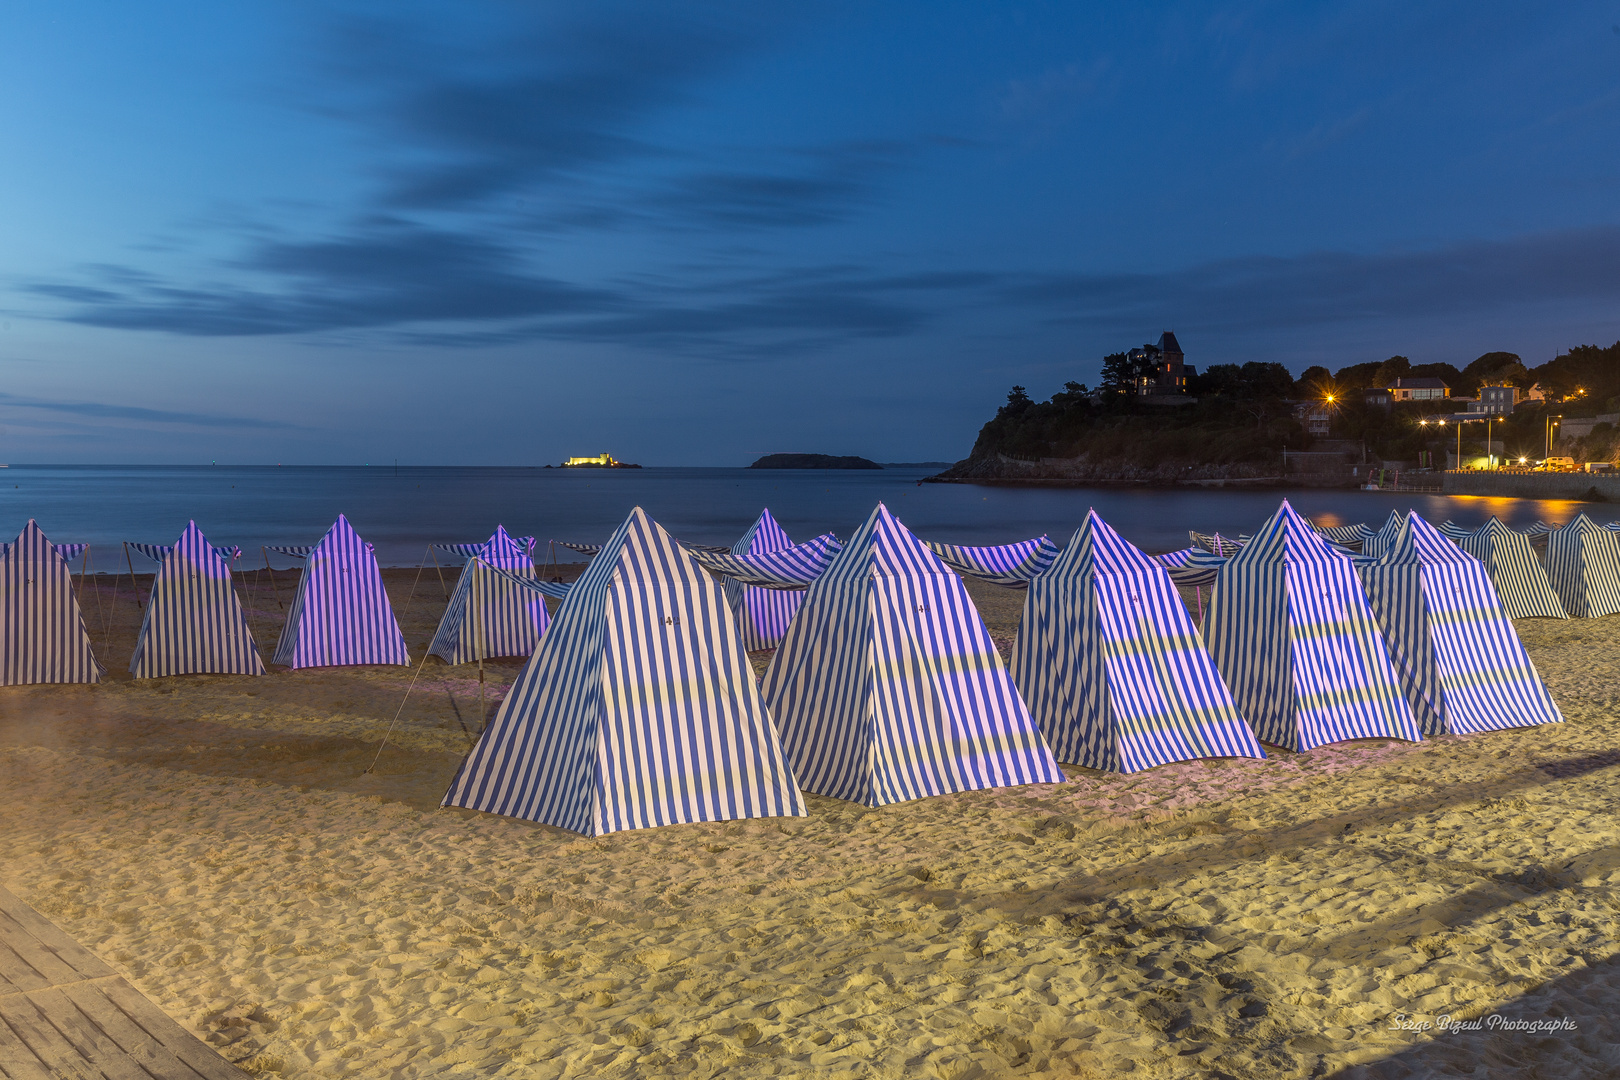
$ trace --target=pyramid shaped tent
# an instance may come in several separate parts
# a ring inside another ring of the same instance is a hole
[[[1011,681],[961,579],[880,504],[808,591],[805,602],[765,675],[762,693],[777,722],[788,759],[805,790],[874,806],[952,792],[1031,783],[1057,783],[1065,779]]]
[[[1508,617],[1514,619],[1531,617],[1568,618],[1566,610],[1550,583],[1547,574],[1528,537],[1492,517],[1475,531],[1453,538],[1460,548],[1483,565]]]
[[[1357,567],[1408,701],[1424,735],[1468,733],[1559,722],[1563,719],[1524,649],[1482,566],[1414,512],[1405,521],[1396,542],[1379,558],[1361,560]]]
[[[1567,614],[1576,618],[1596,618],[1620,611],[1620,534],[1595,523],[1582,512],[1565,526],[1548,531],[1546,558],[1547,575]]]
[[[319,543],[306,552],[306,565],[271,662],[293,668],[370,664],[409,664],[405,643],[383,584],[375,554],[341,514]]]
[[[1210,757],[1265,757],[1208,656],[1189,615],[1165,569],[1116,534],[1094,511],[1089,511],[1083,524],[1049,570],[1031,580],[1011,665],[1012,677],[1057,759],[1107,771],[1132,772],[1169,762]]]
[[[443,803],[536,821],[591,835],[677,823],[805,814],[803,804],[760,696],[722,586],[697,565],[686,551],[638,507],[612,536],[562,602],[554,624],[541,640],[445,796]]]
[[[1240,710],[1260,740],[1298,751],[1341,740],[1378,737],[1420,740],[1420,731],[1399,685],[1381,633],[1349,555],[1333,548],[1284,501],[1275,516],[1220,570],[1204,627],[1209,651]]]
[[[1382,557],[1394,545],[1407,529],[1407,519],[1397,511],[1392,510],[1388,519],[1382,528],[1375,534],[1364,541],[1362,547],[1362,554],[1372,558]]]
[[[95,658],[73,587],[71,570],[58,547],[51,544],[31,518],[14,543],[0,547],[0,685],[47,683],[98,683],[104,670]]]
[[[478,573],[479,564],[502,570],[519,578],[537,578],[527,544],[514,540],[501,525],[483,545],[440,545],[469,556],[427,652],[455,665],[492,657],[527,656],[533,653],[551,621],[542,596],[498,575]]]
[[[803,599],[804,593],[798,590],[770,589],[744,584],[728,578],[726,589],[740,624],[743,647],[748,651],[771,649],[779,645]],[[795,545],[767,508],[730,551],[732,555],[747,556],[789,549]]]
[[[164,549],[129,668],[136,678],[200,673],[261,675],[266,672],[232,584],[229,565],[191,521],[172,548]]]

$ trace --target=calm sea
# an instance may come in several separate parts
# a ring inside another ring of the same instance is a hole
[[[1047,533],[1063,544],[1090,506],[1128,539],[1152,553],[1186,547],[1188,528],[1236,535],[1260,525],[1286,495],[1297,509],[1327,524],[1382,523],[1391,510],[1415,509],[1430,521],[1477,525],[1493,514],[1513,525],[1568,521],[1583,503],[1315,490],[1017,488],[917,483],[933,470],[817,471],[675,468],[583,471],[535,468],[14,466],[0,471],[0,531],[9,539],[33,516],[52,540],[92,544],[92,569],[110,571],[122,561],[121,540],[170,544],[192,518],[214,543],[239,544],[257,564],[262,544],[314,544],[341,511],[389,566],[418,566],[429,543],[482,541],[501,523],[515,535],[538,536],[537,559],[544,559],[548,539],[599,542],[638,504],[681,540],[730,545],[767,506],[797,541],[828,531],[847,538],[881,499],[911,529],[928,539],[971,544],[1003,543]]]

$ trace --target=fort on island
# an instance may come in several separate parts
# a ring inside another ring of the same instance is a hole
[[[611,454],[605,452],[594,456],[572,456],[561,465],[566,468],[640,468],[640,465],[617,461]]]

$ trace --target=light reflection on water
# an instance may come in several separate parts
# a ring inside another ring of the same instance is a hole
[[[1493,515],[1518,528],[1542,520],[1561,525],[1584,509],[1600,522],[1616,515],[1603,506],[1570,501],[1308,489],[1062,488],[917,484],[933,470],[779,471],[740,469],[552,470],[525,468],[320,467],[131,467],[15,465],[0,472],[0,531],[8,540],[33,516],[52,540],[95,544],[95,567],[110,571],[121,540],[170,543],[192,517],[213,542],[241,544],[257,562],[260,545],[315,543],[340,511],[377,550],[385,565],[418,565],[427,543],[481,541],[501,522],[514,534],[550,539],[601,541],[636,504],[683,540],[732,544],[766,505],[799,541],[828,530],[846,538],[880,500],[924,538],[971,544],[1003,543],[1046,533],[1063,544],[1090,506],[1128,539],[1151,552],[1186,547],[1188,529],[1233,535],[1251,531],[1273,513],[1282,497],[1322,524],[1383,523],[1391,510],[1414,509],[1430,521],[1476,526]]]

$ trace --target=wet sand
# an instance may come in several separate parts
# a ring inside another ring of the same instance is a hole
[[[84,596],[91,633],[113,673],[103,686],[0,689],[0,879],[247,1071],[292,1077],[559,1076],[1077,1077],[1606,1076],[1620,1072],[1620,738],[1615,732],[1620,618],[1518,625],[1568,724],[1411,744],[1360,742],[1251,762],[1195,762],[1122,777],[1068,767],[1069,783],[928,799],[873,811],[810,795],[808,817],[667,828],[586,840],[560,830],[436,806],[479,723],[477,671],[428,663],[375,774],[364,773],[413,671],[372,668],[131,682],[124,673],[139,617],[126,582],[112,615]],[[417,657],[445,602],[430,568],[402,621]],[[1435,1031],[1438,1017],[1573,1021],[1574,1031]],[[991,632],[1005,645],[1015,632],[1020,596],[974,585]],[[267,586],[253,600],[253,623],[267,654],[282,615]],[[509,660],[487,667],[490,706],[519,669]],[[414,572],[392,572],[389,585],[402,611]]]

